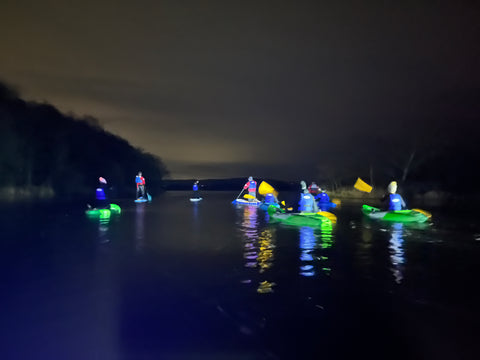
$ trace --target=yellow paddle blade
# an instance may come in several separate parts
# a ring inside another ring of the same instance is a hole
[[[332,223],[336,223],[337,221],[337,216],[332,213],[324,211],[319,211],[321,212],[317,212],[317,214],[321,215],[329,219]]]
[[[354,188],[358,189],[357,190],[365,192],[370,193],[373,187],[364,182],[361,178],[357,178],[357,180],[355,184],[354,183]]]
[[[420,209],[412,209],[412,210],[420,213],[424,215],[428,218],[431,218],[432,216],[432,214],[427,211]]]
[[[255,197],[249,194],[245,194],[243,197],[246,199],[257,199]]]
[[[264,195],[271,193],[276,197],[278,196],[278,192],[269,184],[264,181],[262,181],[259,186],[258,190],[259,194]]]
[[[335,198],[330,201],[338,206],[341,205],[341,200],[336,198]]]
[[[281,203],[284,207],[285,205],[285,201],[281,201]]]

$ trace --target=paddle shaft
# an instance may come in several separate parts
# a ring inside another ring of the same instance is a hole
[[[240,193],[238,195],[236,199],[238,199],[245,189],[242,189]]]

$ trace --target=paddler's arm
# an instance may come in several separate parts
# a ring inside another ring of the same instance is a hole
[[[400,194],[401,201],[402,209],[406,209],[407,207],[405,202],[402,196]]]

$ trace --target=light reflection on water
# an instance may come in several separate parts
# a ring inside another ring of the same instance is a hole
[[[260,218],[266,213],[256,208],[247,206],[238,210],[242,220],[237,221],[239,230],[242,235],[244,246],[244,267],[252,269],[258,269],[258,273],[262,274],[272,267],[275,260],[276,232],[286,228],[281,225],[273,226],[269,226],[262,229]],[[328,249],[332,247],[334,243],[333,229],[332,224],[326,223],[321,228],[303,227],[296,229],[299,234],[300,266],[299,275],[306,277],[313,277],[321,273],[329,275],[331,270],[329,263]],[[249,279],[243,282],[250,282],[253,280]],[[267,222],[269,215],[265,215]]]
[[[377,265],[378,257],[378,253],[384,250],[388,250],[389,270],[393,277],[393,281],[397,284],[403,283],[407,260],[406,247],[410,246],[414,243],[423,243],[427,238],[424,231],[430,228],[430,224],[408,224],[393,222],[389,223],[375,222],[365,219],[363,219],[361,230],[361,240],[357,244],[356,262],[358,263],[360,272],[364,278],[375,278],[376,274],[373,270]]]
[[[245,267],[250,268],[254,268],[257,266],[258,248],[257,240],[259,235],[257,225],[258,227],[258,219],[257,208],[246,206],[243,209],[243,215],[240,226],[240,230],[244,236],[244,249]]]
[[[260,268],[259,272],[262,273],[271,267],[273,263],[274,257],[274,253],[273,249],[275,248],[274,239],[274,230],[268,228],[263,230],[262,231],[258,239],[258,246],[259,250],[257,260]]]
[[[301,262],[299,275],[307,277],[313,277],[321,271],[329,276],[331,269],[328,264],[328,253],[324,250],[331,248],[333,244],[333,229],[332,224],[324,223],[320,229],[314,229],[310,227],[301,227],[299,230],[300,240],[299,244],[300,250],[300,262]]]
[[[260,229],[259,213],[259,209],[255,207],[245,206],[241,212],[242,217],[239,229],[243,236],[244,242],[244,256],[245,262],[244,267],[252,269],[258,269],[258,274],[263,274],[272,267],[274,259],[275,237],[274,229],[270,228]],[[260,282],[256,292],[263,293],[268,293],[273,292],[274,283],[265,280]],[[253,279],[246,279],[244,283],[251,283]]]
[[[302,227],[299,229],[300,237],[300,250],[301,248],[300,259],[301,263],[300,270],[300,275],[308,277],[315,275],[314,264],[314,258],[312,253],[315,248],[317,240],[314,232],[313,228],[307,227]]]
[[[98,240],[100,244],[104,244],[109,242],[108,232],[110,220],[110,215],[108,216],[103,216],[98,219]]]
[[[403,281],[403,269],[405,261],[404,251],[403,246],[404,239],[403,238],[404,228],[403,224],[399,223],[393,223],[390,232],[391,235],[389,245],[390,253],[390,257],[392,265],[391,269],[396,283],[399,284]]]
[[[144,235],[145,237],[145,203],[136,204],[135,213],[135,247],[137,252],[142,252],[144,248],[145,244]]]

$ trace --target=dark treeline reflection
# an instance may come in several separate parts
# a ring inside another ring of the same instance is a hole
[[[125,140],[102,129],[94,118],[77,118],[60,113],[53,105],[23,101],[17,94],[0,82],[0,188],[24,188],[43,187],[52,189],[56,196],[82,196],[90,194],[97,183],[99,175],[106,178],[118,196],[130,194],[134,188],[134,177],[138,171],[143,171],[151,188],[159,187],[163,178],[168,172],[159,158],[132,146]]]

